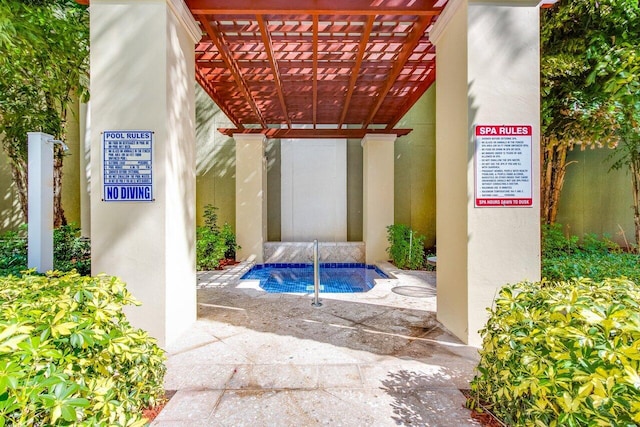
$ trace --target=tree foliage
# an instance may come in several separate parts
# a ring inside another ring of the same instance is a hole
[[[555,7],[541,10],[541,82],[542,156],[543,160],[542,175],[542,216],[546,223],[555,223],[559,197],[568,164],[566,160],[567,151],[578,144],[581,148],[616,147],[621,141],[621,122],[616,102],[611,97],[610,84],[603,84],[604,64],[613,57],[623,58],[614,53],[623,44],[633,44],[636,36],[629,29],[638,22],[638,5],[636,0],[561,0]]]
[[[0,0],[0,132],[3,148],[11,163],[14,182],[18,189],[23,215],[26,221],[27,210],[27,132],[39,131],[51,134],[57,139],[66,139],[66,123],[69,117],[68,106],[74,95],[86,93],[88,86],[88,14],[86,8],[71,0]],[[54,169],[55,218],[56,226],[65,223],[61,202],[62,152],[56,149]]]

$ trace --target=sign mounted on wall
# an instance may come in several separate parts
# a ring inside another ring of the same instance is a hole
[[[103,200],[111,202],[128,201],[153,201],[153,131],[104,131],[102,135],[103,167]]]
[[[475,207],[533,207],[532,153],[532,125],[476,125],[475,130]]]

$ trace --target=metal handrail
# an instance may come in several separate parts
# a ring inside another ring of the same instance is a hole
[[[317,239],[313,241],[314,249],[313,257],[314,277],[314,299],[311,306],[318,307],[323,306],[319,299],[320,282],[319,267],[319,244]]]

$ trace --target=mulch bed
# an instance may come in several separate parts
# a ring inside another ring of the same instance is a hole
[[[159,404],[153,407],[143,408],[142,413],[143,417],[147,419],[149,424],[154,421],[154,420],[166,405],[172,397],[176,394],[176,390],[165,390],[165,398],[161,399]]]
[[[217,266],[216,270],[222,270],[226,267],[236,265],[240,263],[234,259],[230,258],[228,258],[220,261],[218,267]]]
[[[506,425],[488,411],[481,412],[471,409],[471,417],[475,420],[481,423],[482,426],[489,427],[506,427]],[[462,394],[468,399],[472,398],[470,390],[466,389],[461,389]],[[482,404],[479,405],[482,406]]]

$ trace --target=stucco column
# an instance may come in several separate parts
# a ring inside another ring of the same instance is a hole
[[[91,133],[91,214],[92,274],[102,272],[119,277],[126,282],[131,293],[142,302],[142,306],[126,309],[131,323],[146,330],[164,346],[176,338],[196,320],[195,236],[195,147],[194,44],[202,35],[183,0],[147,0],[143,2],[124,0],[91,0]],[[153,199],[149,201],[104,201],[102,136],[104,131],[149,131],[153,133],[152,161],[153,175]]]
[[[497,290],[505,284],[525,280],[538,280],[540,275],[539,162],[540,113],[539,100],[539,11],[535,3],[524,1],[500,6],[475,4],[466,0],[450,0],[430,35],[437,48],[436,154],[437,204],[437,275],[438,319],[462,340],[472,345],[481,346],[479,331],[487,322],[487,307],[491,306]],[[475,142],[474,129],[475,125],[530,125],[534,131],[530,171],[533,205],[526,207],[475,207]]]
[[[363,237],[366,247],[366,262],[370,264],[389,259],[386,250],[388,246],[386,227],[394,223],[394,143],[396,138],[395,134],[384,135],[380,134],[368,134],[362,139],[363,155]]]
[[[28,268],[35,268],[37,272],[44,273],[53,269],[53,262],[54,190],[54,182],[53,178],[54,168],[54,147],[53,136],[40,132],[28,132],[28,139],[28,260]]]
[[[236,233],[237,243],[241,247],[237,252],[236,256],[238,260],[247,260],[259,263],[264,262],[263,251],[264,243],[267,237],[267,181],[265,155],[265,137],[261,134],[235,134],[234,138],[236,145]]]

